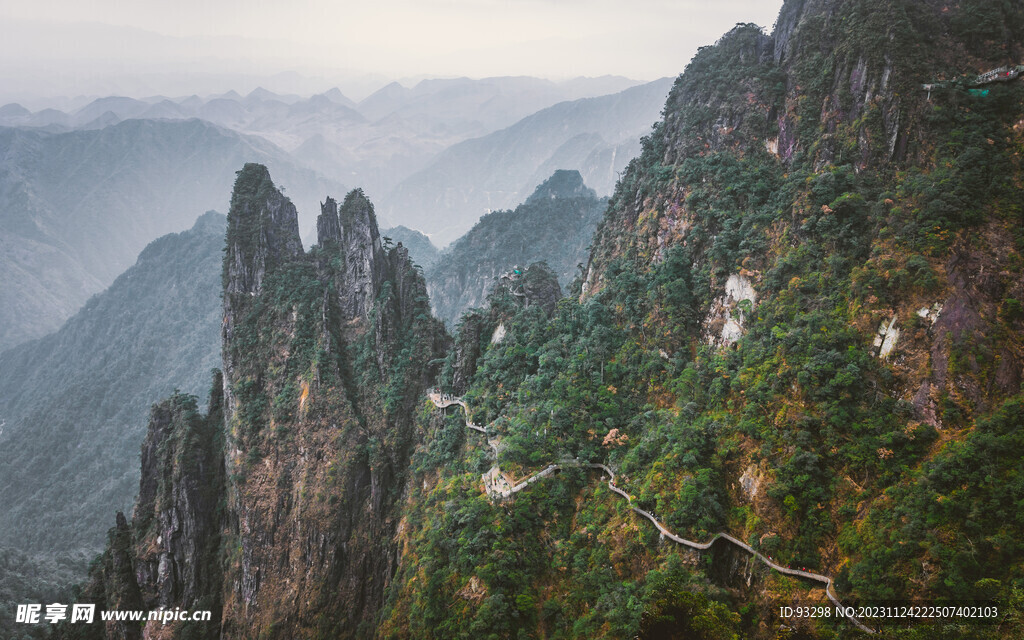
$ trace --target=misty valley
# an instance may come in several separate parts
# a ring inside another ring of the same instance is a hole
[[[218,92],[25,97],[0,109],[0,640],[371,638],[471,639],[987,639],[1024,637],[1024,6],[1008,0],[784,0],[770,29],[745,19],[677,63],[679,76],[642,82],[622,75],[371,78],[320,91],[280,89],[299,75],[276,75],[249,91],[197,73]]]

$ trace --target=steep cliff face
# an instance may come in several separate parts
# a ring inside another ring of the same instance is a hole
[[[334,265],[339,307],[346,321],[366,317],[380,291],[386,275],[389,271],[376,222],[373,207],[362,191],[357,189],[347,195],[340,208],[336,209],[333,199],[328,199],[317,222],[318,232],[318,244],[322,247],[335,247],[342,258],[340,263]]]
[[[149,609],[182,607],[191,610],[211,610],[219,620],[221,598],[220,540],[224,515],[222,502],[225,489],[223,439],[223,381],[219,370],[215,375],[207,415],[198,413],[194,396],[177,395],[153,407],[148,432],[141,451],[142,476],[132,520],[135,574],[142,598]],[[210,625],[204,637],[216,637],[214,625]]]
[[[142,454],[143,474],[133,523],[120,522],[102,571],[95,574],[91,590],[122,602],[137,593],[138,608],[176,607],[214,611],[214,622],[147,630],[151,637],[296,638],[309,637],[368,637],[396,565],[395,533],[411,450],[417,436],[413,418],[420,393],[433,383],[450,339],[429,311],[425,283],[403,247],[382,248],[372,206],[359,190],[348,194],[339,211],[331,197],[321,206],[318,247],[302,253],[294,207],[274,186],[264,166],[246,165],[238,174],[230,212],[224,261],[223,382],[218,379],[207,416],[198,415],[194,398],[178,395],[155,408]],[[128,628],[124,637],[139,637],[139,628]]]
[[[643,151],[617,186],[611,214],[600,224],[586,278],[586,290],[593,291],[612,257],[636,251],[643,260],[659,259],[666,243],[704,240],[688,232],[694,223],[690,198],[704,196],[699,184],[725,169],[720,166],[703,178],[696,164],[721,161],[725,156],[747,159],[768,155],[786,172],[805,168],[815,172],[834,166],[845,166],[858,173],[884,173],[932,165],[951,124],[949,111],[969,109],[965,87],[980,72],[1024,60],[1019,10],[1007,3],[963,2],[953,6],[943,2],[893,2],[870,0],[791,0],[785,3],[770,37],[754,25],[739,25],[712,47],[703,48],[676,81],[666,103],[665,116],[650,135]],[[927,92],[921,85],[959,80]],[[773,186],[762,170],[761,188]]]
[[[108,532],[108,547],[90,569],[89,579],[77,600],[97,604],[97,610],[154,610],[161,608],[211,611],[214,622],[202,623],[176,621],[166,625],[161,622],[98,621],[89,626],[63,624],[55,634],[60,638],[102,638],[130,640],[159,637],[219,638],[222,590],[221,541],[225,484],[223,448],[222,378],[216,370],[206,415],[199,412],[195,396],[177,394],[152,407],[147,434],[142,449],[139,494],[131,523],[118,511],[115,526]]]
[[[242,294],[259,295],[267,273],[303,253],[298,230],[298,216],[294,205],[274,185],[265,166],[248,162],[238,173],[232,196],[227,235],[227,253],[224,265],[225,293],[233,295]]]
[[[317,634],[352,636],[372,621],[394,568],[395,552],[391,542],[397,522],[396,506],[413,438],[412,416],[415,400],[436,374],[429,364],[443,353],[446,339],[442,326],[430,317],[423,281],[401,246],[384,251],[371,204],[359,190],[347,195],[336,215],[332,199],[324,203],[318,223],[319,246],[308,255],[267,273],[262,290],[253,296],[229,276],[225,286],[225,350],[227,396],[236,398],[227,417],[228,524],[226,543],[224,633],[228,636],[306,637]],[[265,211],[232,210],[244,227],[247,215],[266,217]],[[226,265],[234,260],[230,233]],[[281,228],[292,234],[295,226],[288,220]],[[248,186],[240,180],[235,193]]]
[[[672,246],[686,253],[701,287],[695,291],[698,306],[720,308],[730,295],[730,284],[742,280],[752,302],[778,265],[797,256],[782,245],[792,243],[843,264],[824,271],[852,282],[857,327],[869,336],[882,331],[875,353],[891,360],[905,387],[899,393],[914,404],[919,418],[937,427],[940,398],[952,396],[987,411],[1016,391],[1024,354],[1016,340],[999,347],[991,339],[1002,330],[998,314],[1004,299],[1019,299],[1021,288],[1013,255],[1020,240],[1002,233],[1022,220],[1013,196],[1020,164],[1019,83],[978,85],[978,73],[1024,58],[1019,7],[994,3],[887,2],[831,0],[787,1],[770,38],[751,25],[740,25],[694,58],[669,95],[665,115],[620,183],[607,216],[599,226],[583,286],[584,297],[600,289],[613,262],[625,260],[644,269],[661,263]],[[995,354],[997,374],[984,384],[961,377],[951,384],[949,345],[964,339]],[[731,345],[742,332],[743,310],[732,310],[730,319],[712,310],[707,316],[725,327],[705,327],[706,334]],[[901,356],[889,358],[898,344],[908,347]]]

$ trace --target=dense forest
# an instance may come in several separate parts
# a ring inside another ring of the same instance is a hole
[[[598,198],[594,190],[586,187],[578,170],[558,170],[537,187],[527,199],[513,210],[501,210],[487,213],[465,234],[444,251],[432,266],[424,265],[433,312],[453,328],[464,312],[484,304],[488,293],[502,275],[516,267],[544,260],[553,271],[564,288],[578,275],[581,265],[586,262],[593,233],[607,205],[607,198]]]
[[[881,628],[890,637],[1009,637],[1022,632],[1021,457],[1022,270],[1024,215],[1020,198],[1024,89],[1019,82],[973,87],[974,76],[1020,54],[1021,10],[1008,3],[960,3],[955,9],[908,2],[788,2],[770,39],[753,25],[741,25],[696,56],[669,95],[665,114],[620,182],[595,240],[586,275],[551,315],[499,292],[481,314],[492,324],[462,332],[460,350],[483,352],[466,390],[453,353],[447,389],[464,393],[474,421],[501,435],[500,469],[517,480],[562,459],[602,462],[615,469],[625,490],[677,533],[698,541],[725,530],[784,564],[830,574],[847,603],[989,600],[1003,607],[998,625],[963,621]],[[425,443],[416,456],[407,548],[382,637],[609,637],[772,637],[783,623],[808,638],[858,633],[842,620],[780,620],[774,603],[826,603],[818,585],[774,574],[727,547],[699,554],[666,543],[589,472],[567,469],[504,502],[491,502],[479,489],[479,478],[494,464],[487,443],[454,415],[444,417],[424,415]],[[943,79],[943,88],[926,97],[921,80]],[[487,341],[500,323],[505,337]]]
[[[176,396],[153,412],[147,442],[171,442],[144,450],[140,496],[169,496],[141,502],[130,525],[121,517],[82,597],[137,592],[147,607],[217,602],[223,638],[850,638],[863,633],[843,617],[792,617],[779,606],[828,604],[822,585],[774,571],[734,544],[694,551],[663,536],[586,463],[607,465],[632,503],[684,538],[702,541],[724,531],[781,565],[829,576],[844,605],[975,603],[998,606],[998,619],[887,620],[868,615],[862,621],[885,638],[1000,638],[1024,636],[1024,463],[1021,459],[1024,362],[1024,208],[1020,197],[1024,143],[1024,81],[979,81],[979,73],[1024,59],[1024,9],[1012,1],[788,0],[771,34],[742,23],[694,57],[669,94],[663,115],[623,174],[596,230],[587,262],[561,299],[558,270],[542,263],[507,265],[481,307],[460,316],[453,341],[429,312],[426,283],[404,250],[380,239],[372,206],[360,190],[322,205],[316,248],[302,252],[295,209],[260,165],[245,165],[235,182],[224,263],[224,384],[214,387],[207,416],[198,415],[198,401]],[[207,562],[219,556],[215,578],[143,570],[176,559]],[[513,484],[557,463],[561,467],[504,500],[487,491],[486,476]],[[422,393],[432,384],[460,398],[466,409],[442,411]],[[188,466],[221,445],[224,465]],[[207,489],[217,492],[216,508],[199,509]],[[179,448],[194,435],[209,445]],[[183,528],[169,513],[189,513]],[[164,633],[190,638],[183,626]]]

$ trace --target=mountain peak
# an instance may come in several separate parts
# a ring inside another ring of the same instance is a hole
[[[263,164],[247,163],[237,174],[228,217],[227,248],[224,266],[226,293],[259,293],[266,273],[277,265],[302,253],[296,207],[272,182],[268,169]]]
[[[210,210],[199,216],[191,229],[193,232],[223,236],[226,225],[226,216],[214,210]]]
[[[328,242],[340,242],[342,238],[342,233],[338,216],[336,201],[331,197],[327,197],[324,203],[321,204],[321,213],[317,220],[317,244],[321,246]]]
[[[339,88],[335,87],[319,95],[324,97],[334,103],[353,108],[357,105],[355,102],[343,94]]]
[[[5,117],[18,117],[31,115],[30,111],[18,103],[10,103],[0,107],[0,116]]]
[[[526,201],[526,203],[532,203],[542,200],[565,198],[576,198],[583,197],[596,198],[595,190],[588,188],[584,183],[580,171],[559,169],[555,171],[553,175],[542,183]]]
[[[246,97],[246,100],[253,101],[271,100],[278,99],[278,95],[260,86],[251,91]]]

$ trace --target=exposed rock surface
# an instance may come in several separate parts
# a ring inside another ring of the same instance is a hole
[[[224,494],[223,417],[222,411],[223,385],[221,374],[216,372],[207,415],[199,415],[193,397],[178,395],[153,407],[148,433],[141,452],[142,477],[132,523],[136,540],[136,576],[147,605],[150,609],[181,607],[191,609],[215,606],[219,618],[221,579],[218,555],[223,514],[221,503]]]
[[[889,357],[893,352],[899,339],[900,334],[900,330],[896,325],[898,317],[894,315],[887,321],[882,322],[873,341],[873,345],[877,350],[878,357],[884,359]]]
[[[399,498],[416,433],[412,425],[417,399],[434,378],[450,342],[441,324],[430,316],[425,283],[401,245],[383,250],[371,204],[359,190],[348,194],[338,215],[330,198],[321,207],[319,247],[309,254],[301,252],[295,208],[274,186],[264,166],[247,165],[239,174],[232,200],[224,265],[224,377],[211,398],[209,417],[197,415],[194,399],[179,395],[156,408],[142,455],[143,476],[133,525],[135,545],[110,556],[120,570],[93,576],[98,589],[139,593],[145,605],[211,609],[218,621],[193,630],[204,638],[366,636],[395,568]],[[184,628],[160,631],[178,637]]]
[[[225,294],[257,294],[261,293],[263,280],[268,271],[303,253],[298,227],[298,218],[295,206],[275,187],[265,166],[248,162],[238,174],[228,220],[226,259],[224,264]]]
[[[707,341],[713,343],[724,346],[732,345],[743,335],[745,322],[747,313],[752,310],[757,298],[751,281],[747,275],[741,274],[731,274],[725,284],[725,292],[713,302],[705,323]]]
[[[229,434],[226,454],[229,477],[238,478],[228,486],[228,545],[241,552],[225,565],[224,634],[234,636],[272,627],[293,638],[320,632],[346,638],[373,618],[394,567],[395,506],[411,447],[413,406],[420,392],[431,383],[431,366],[446,349],[447,339],[440,325],[430,317],[424,282],[401,246],[383,250],[372,205],[359,189],[346,195],[334,223],[332,202],[321,210],[319,248],[313,256],[276,271],[272,291],[255,297],[225,295],[226,323],[244,322],[242,335],[225,334],[225,363],[239,363],[226,373],[225,385],[237,399],[226,419]]]
[[[225,482],[223,448],[222,380],[219,372],[215,372],[207,415],[199,413],[195,396],[177,394],[153,407],[141,456],[142,468],[138,499],[131,525],[120,511],[108,536],[108,546],[99,565],[94,565],[78,602],[96,604],[96,610],[154,610],[162,608],[212,611],[213,622],[191,623],[176,621],[167,625],[160,621],[96,623],[90,630],[100,638],[132,640],[181,633],[187,629],[190,638],[218,638],[221,609],[221,577],[220,550]],[[58,628],[57,637],[79,638],[75,624]]]
[[[483,349],[481,342],[489,332],[493,335],[493,331],[489,329],[490,319],[481,311],[476,310],[464,315],[457,328],[451,376],[452,382],[452,389],[457,395],[461,395],[468,388],[474,374]]]
[[[380,290],[387,267],[372,205],[360,189],[349,193],[339,208],[337,228],[341,230],[339,237],[321,236],[317,241],[323,246],[330,242],[335,242],[342,257],[342,264],[336,275],[336,287],[339,294],[339,303],[343,316],[348,320],[365,317]],[[329,211],[322,214],[321,218],[331,215]],[[332,226],[333,222],[325,222],[325,227]]]

